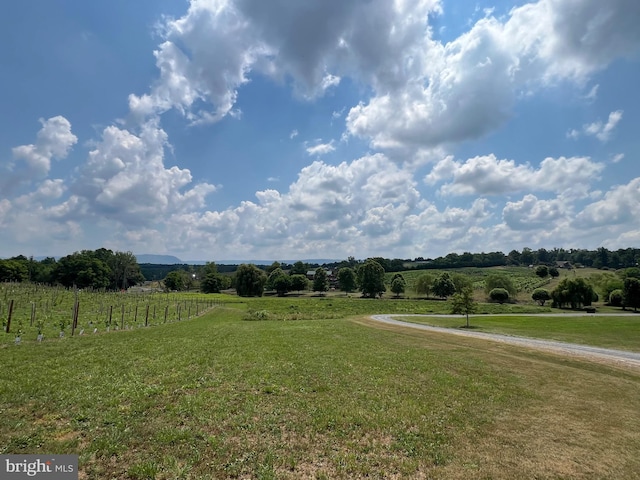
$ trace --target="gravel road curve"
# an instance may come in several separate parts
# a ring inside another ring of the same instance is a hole
[[[595,361],[620,364],[640,368],[640,353],[596,347],[584,345],[545,340],[511,336],[506,335],[471,331],[459,329],[437,327],[398,320],[391,318],[399,315],[374,315],[370,317],[375,321],[392,325],[461,336],[482,339],[514,345],[553,352],[567,355],[576,356]],[[404,317],[427,317],[431,315],[400,315]]]

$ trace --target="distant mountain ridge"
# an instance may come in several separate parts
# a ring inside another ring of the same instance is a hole
[[[184,262],[177,257],[170,255],[138,254],[140,255],[136,254],[135,256],[139,264],[143,263],[154,264],[170,265],[175,264],[184,264],[189,262]]]
[[[205,265],[208,261],[202,260],[182,260],[174,255],[135,254],[136,258],[139,264],[149,264],[172,265],[176,264],[187,265]],[[216,264],[235,265],[244,264],[267,265],[271,265],[275,260],[237,260],[214,260]],[[311,259],[281,260],[276,260],[281,263],[292,264],[298,261],[311,264],[321,264],[331,263],[339,261],[334,259]]]

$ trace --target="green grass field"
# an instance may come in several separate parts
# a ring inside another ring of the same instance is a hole
[[[615,317],[584,316],[576,317],[567,315],[562,317],[554,316],[528,316],[524,315],[510,316],[470,316],[470,326],[476,331],[543,339],[633,351],[640,351],[640,314]],[[397,317],[406,321],[442,327],[459,328],[466,324],[466,319],[458,317]]]
[[[79,453],[81,479],[336,478],[632,478],[640,469],[640,373],[481,341],[379,326],[366,319],[366,314],[402,309],[415,313],[411,302],[326,298],[272,298],[240,299],[233,297],[199,318],[124,331],[0,346],[0,450],[4,453]]]

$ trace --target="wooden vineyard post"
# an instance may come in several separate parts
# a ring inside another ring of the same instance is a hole
[[[124,304],[122,304],[121,309],[121,329],[124,329],[124,324],[125,308]]]
[[[76,328],[77,328],[78,319],[79,311],[79,302],[77,299],[74,304],[73,314],[72,323],[72,331],[71,335],[73,336]]]
[[[136,303],[135,307],[134,318],[134,325],[137,325],[137,318],[138,310],[138,306]]]
[[[114,306],[110,305],[109,310],[109,316],[108,327],[110,327],[112,322],[112,315],[113,307]]]
[[[12,315],[14,303],[14,300],[10,300],[8,312],[7,322],[6,329],[6,333],[10,333],[10,328]]]
[[[33,326],[35,322],[36,318],[36,304],[34,301],[32,304],[31,313],[30,326]]]
[[[166,323],[167,319],[168,312],[169,306],[167,305],[165,306],[164,319],[164,323]]]
[[[146,307],[145,320],[145,327],[148,326],[149,310],[149,306],[148,303]]]

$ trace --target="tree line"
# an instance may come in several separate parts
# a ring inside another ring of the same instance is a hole
[[[0,282],[30,282],[53,285],[61,285],[67,287],[88,288],[112,290],[125,289],[144,281],[135,257],[132,252],[121,252],[103,248],[92,251],[85,250],[68,255],[57,260],[51,256],[39,261],[21,255],[0,261]]]

